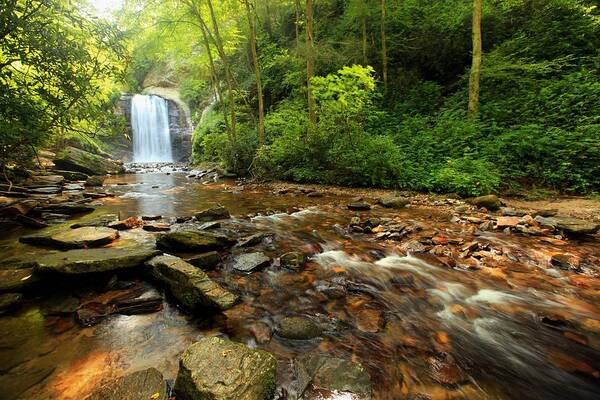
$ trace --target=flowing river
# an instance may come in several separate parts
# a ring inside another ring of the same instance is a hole
[[[168,380],[176,378],[179,355],[198,338],[217,334],[273,353],[278,359],[278,385],[293,396],[291,360],[304,352],[315,351],[363,363],[372,378],[374,399],[600,399],[600,283],[597,264],[580,274],[549,266],[551,254],[568,252],[585,260],[598,260],[600,245],[597,241],[564,241],[495,232],[478,233],[464,225],[451,222],[446,207],[416,206],[400,210],[378,208],[360,213],[347,210],[348,196],[328,194],[318,197],[276,193],[259,187],[239,187],[232,181],[203,184],[181,172],[151,172],[110,177],[103,188],[116,196],[98,200],[97,211],[48,229],[58,229],[108,213],[130,216],[160,215],[166,218],[188,216],[215,203],[227,207],[234,217],[222,226],[238,233],[264,232],[272,236],[255,247],[274,259],[287,252],[300,251],[310,255],[307,265],[299,272],[271,266],[260,272],[241,274],[232,270],[229,252],[223,254],[224,263],[208,275],[242,298],[241,303],[215,317],[193,317],[181,311],[167,296],[160,312],[143,315],[114,315],[92,327],[81,327],[71,317],[48,311],[71,303],[80,304],[116,295],[105,289],[107,281],[73,285],[63,281],[27,297],[23,308],[0,319],[0,399],[82,399],[101,382],[137,370],[155,366]],[[376,235],[340,231],[355,215],[363,218],[387,218],[419,227],[411,237],[398,241],[376,240]],[[324,327],[323,334],[314,340],[294,341],[270,335],[280,317],[287,315],[307,315]],[[21,231],[0,238],[1,258],[28,254],[32,259],[47,250],[17,243]],[[446,242],[466,245],[474,241],[480,244],[479,254],[452,261],[443,250]],[[154,241],[155,234],[139,228],[123,232],[114,246]],[[425,244],[433,238],[429,253],[415,251],[417,240]],[[128,278],[145,287],[153,288],[138,275]],[[352,398],[334,394],[328,397],[322,394],[312,398]],[[233,254],[245,251],[234,247]]]

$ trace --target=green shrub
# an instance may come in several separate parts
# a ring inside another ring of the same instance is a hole
[[[476,196],[488,194],[493,192],[498,188],[501,181],[500,175],[496,169],[493,163],[478,159],[472,159],[467,157],[456,159],[448,159],[446,164],[431,174],[429,185],[433,191],[445,193],[455,193],[464,196]]]

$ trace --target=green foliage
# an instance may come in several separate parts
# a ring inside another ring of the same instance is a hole
[[[501,178],[499,173],[496,169],[494,164],[484,160],[463,157],[459,159],[448,159],[446,165],[432,173],[429,183],[430,188],[434,191],[445,193],[454,193],[465,196],[477,196],[493,192],[499,186]]]

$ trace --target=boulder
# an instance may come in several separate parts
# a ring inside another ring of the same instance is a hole
[[[100,248],[71,250],[64,252],[48,254],[37,259],[38,264],[37,269],[40,273],[57,273],[69,275],[78,275],[121,270],[128,269],[140,266],[147,260],[161,253],[157,250],[141,247],[134,247],[132,248]]]
[[[81,172],[90,175],[103,175],[123,172],[123,167],[116,162],[95,154],[73,147],[67,147],[57,155],[57,157],[54,161],[58,169]]]
[[[485,208],[491,211],[499,210],[502,205],[500,199],[495,195],[488,195],[472,198],[469,202],[475,206]]]
[[[53,170],[52,173],[63,176],[66,180],[71,181],[86,181],[89,177],[89,175],[80,172],[72,171],[57,170]]]
[[[535,220],[543,226],[546,226],[561,230],[568,234],[575,236],[589,234],[596,234],[600,229],[600,224],[589,220],[585,220],[576,218],[563,216],[547,217],[536,216]]]
[[[406,205],[410,204],[410,199],[403,197],[391,195],[387,195],[379,199],[379,204],[383,206],[383,207],[390,208],[400,209],[405,207]]]
[[[167,386],[161,373],[157,370],[153,368],[146,369],[148,370],[137,371],[125,376],[110,381],[96,390],[89,396],[84,400],[167,400]]]
[[[185,400],[207,399],[216,400],[253,400],[272,399],[275,390],[277,371],[277,362],[274,356],[264,350],[254,350],[242,344],[233,342],[216,337],[206,337],[195,343],[186,350],[180,361],[180,367],[175,384],[175,390],[178,399]]]
[[[7,202],[4,206],[0,207],[0,217],[4,217],[13,218],[20,215],[25,215],[29,213],[38,203],[32,200],[19,200],[21,201]]]
[[[205,271],[209,270],[213,270],[221,261],[221,257],[219,255],[216,251],[212,251],[193,256],[186,259],[187,262]]]
[[[294,366],[298,380],[298,395],[302,394],[310,383],[316,389],[320,389],[330,391],[338,391],[354,394],[352,398],[365,399],[371,399],[372,387],[370,377],[366,370],[361,364],[342,359],[314,354],[305,354],[295,360]]]
[[[280,258],[280,267],[297,271],[301,269],[306,262],[306,257],[305,253],[295,252],[284,253]]]
[[[267,267],[272,260],[263,253],[259,252],[249,253],[240,255],[235,258],[233,268],[239,271],[248,273]]]
[[[223,311],[233,306],[238,301],[238,297],[228,291],[212,280],[201,270],[177,257],[168,255],[154,257],[146,263],[147,267],[151,269],[151,275],[166,286],[174,297],[185,307],[192,311]]]
[[[224,249],[233,246],[236,241],[222,235],[204,231],[178,231],[162,234],[157,238],[157,248],[169,251],[196,252],[204,252]]]
[[[349,210],[356,211],[367,211],[371,209],[371,206],[367,203],[358,202],[356,203],[351,203],[347,205],[347,207]]]
[[[225,207],[221,206],[216,206],[201,211],[196,213],[195,217],[198,222],[207,222],[216,220],[227,219],[231,218],[229,211]]]
[[[22,295],[18,293],[8,293],[0,295],[0,315],[6,313],[15,309],[21,304],[22,299]]]
[[[80,228],[67,230],[51,235],[29,235],[19,238],[19,242],[28,244],[54,247],[61,249],[71,249],[80,248],[99,247],[110,243],[117,239],[119,235],[117,231],[113,229],[101,227],[84,227]]]
[[[103,186],[105,178],[105,176],[97,175],[96,175],[88,177],[85,182],[85,186],[90,187],[96,187]]]
[[[15,292],[20,292],[28,289],[35,285],[40,280],[34,273],[33,268],[24,268],[22,269],[4,269],[0,270],[0,293]]]
[[[278,327],[276,331],[277,335],[284,338],[298,340],[308,340],[319,336],[322,332],[321,328],[308,318],[296,316],[283,317],[279,322]]]

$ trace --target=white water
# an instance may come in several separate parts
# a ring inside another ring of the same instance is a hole
[[[134,162],[142,163],[155,162],[173,162],[168,116],[168,108],[167,101],[162,98],[157,96],[136,95],[132,98],[131,107],[131,119],[133,134]]]

